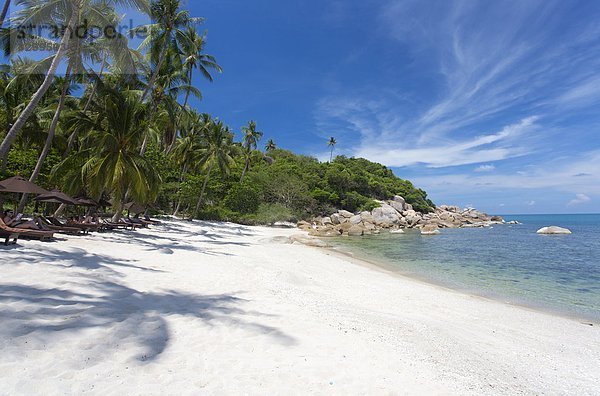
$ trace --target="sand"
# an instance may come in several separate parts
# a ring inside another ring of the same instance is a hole
[[[82,237],[67,237],[56,243],[24,241],[16,248],[0,248],[0,395],[64,394],[181,395],[218,394],[600,394],[600,325],[589,326],[580,322],[453,291],[375,269],[326,250],[283,242],[298,231],[198,222],[170,222],[149,230],[98,234]]]

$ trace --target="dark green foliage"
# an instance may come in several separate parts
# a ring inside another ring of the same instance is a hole
[[[416,188],[408,181],[396,177],[390,169],[382,165],[363,159],[347,158],[339,155],[332,163],[321,163],[314,158],[294,154],[286,150],[274,149],[269,154],[275,161],[271,164],[264,163],[255,166],[247,176],[257,188],[262,191],[266,202],[279,203],[293,210],[299,216],[304,218],[316,215],[330,213],[333,208],[342,208],[350,211],[371,210],[378,205],[373,200],[389,200],[395,195],[402,195],[417,211],[430,212],[435,207],[424,191]]]
[[[297,221],[297,217],[293,214],[291,210],[282,205],[278,204],[270,204],[262,203],[259,207],[254,219],[257,224],[270,224],[274,223],[278,221],[286,221],[293,222]]]
[[[260,204],[260,193],[253,186],[246,184],[236,184],[230,189],[225,197],[224,202],[225,207],[230,210],[242,214],[249,214],[257,212]]]
[[[19,175],[28,179],[35,167],[39,154],[39,150],[32,148],[24,148],[20,147],[9,152],[6,172],[0,175],[3,178]],[[50,178],[51,171],[53,166],[60,162],[60,157],[53,150],[48,156],[36,183],[41,186],[48,189],[53,189],[55,186]]]
[[[296,154],[280,149],[273,149],[268,154],[275,161],[271,163],[265,161],[254,164],[247,174],[243,184],[239,184],[239,172],[233,171],[226,180],[218,176],[212,176],[207,193],[211,202],[200,215],[202,219],[235,221],[246,224],[265,224],[293,219],[307,219],[314,216],[329,214],[338,209],[345,209],[353,212],[370,211],[379,205],[375,200],[391,199],[395,195],[401,195],[418,210],[426,212],[430,211],[435,207],[424,191],[416,188],[410,182],[396,177],[388,167],[362,159],[339,157],[332,163],[322,163],[313,158]],[[198,184],[203,180],[197,180],[195,186],[186,191],[193,192],[198,191]],[[185,183],[182,192],[186,192]]]

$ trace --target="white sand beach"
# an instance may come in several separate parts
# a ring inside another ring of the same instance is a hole
[[[146,230],[97,234],[83,237],[67,237],[56,243],[22,241],[18,247],[0,247],[0,395],[116,394],[137,395],[268,394],[600,394],[600,327],[448,290],[381,271],[324,250],[282,241],[299,231],[222,224],[171,222]]]

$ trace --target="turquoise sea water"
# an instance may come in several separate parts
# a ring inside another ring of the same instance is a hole
[[[339,249],[351,252],[357,257],[367,259],[387,269],[459,290],[596,322],[600,322],[600,215],[507,215],[504,219],[520,221],[523,225],[499,225],[485,229],[444,229],[439,236],[423,236],[417,231],[408,231],[404,234],[383,234],[359,238],[337,238],[331,242]],[[569,228],[573,235],[539,235],[535,233],[541,227],[554,225]]]

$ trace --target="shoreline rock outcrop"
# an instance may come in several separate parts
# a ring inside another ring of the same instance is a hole
[[[432,213],[422,213],[417,211],[400,196],[395,196],[392,200],[384,201],[377,201],[380,206],[370,211],[365,211],[358,213],[352,213],[345,210],[339,210],[329,216],[315,218],[310,222],[302,221],[297,224],[299,228],[309,232],[309,235],[317,237],[327,237],[343,235],[354,236],[377,234],[382,230],[387,230],[393,233],[402,233],[404,229],[420,229],[423,235],[435,235],[440,233],[439,229],[448,228],[460,228],[487,227],[497,224],[506,224],[501,216],[491,216],[472,208],[461,209],[457,206],[443,205],[437,207]]]

